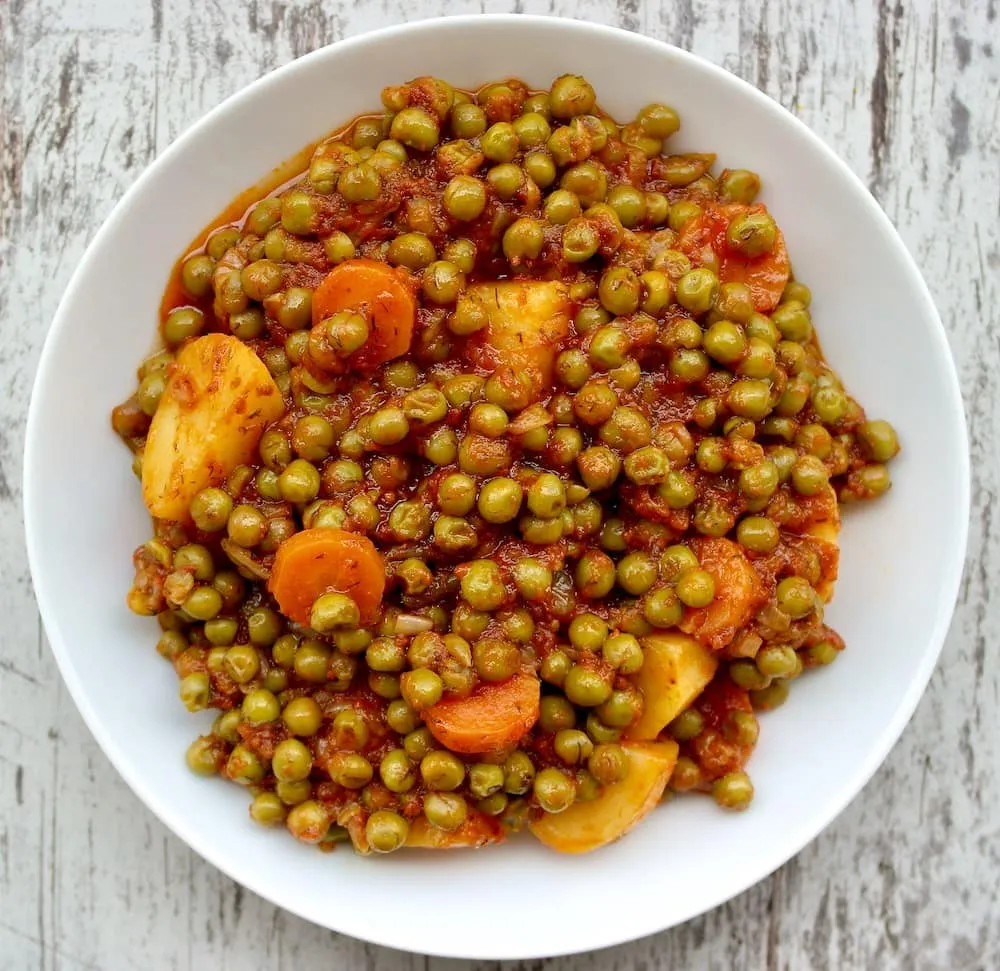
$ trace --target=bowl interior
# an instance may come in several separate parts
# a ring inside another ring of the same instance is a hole
[[[912,712],[937,657],[958,589],[967,521],[968,463],[961,403],[944,336],[924,285],[892,228],[858,180],[791,116],[740,81],[675,49],[619,31],[568,21],[482,17],[427,22],[360,38],[301,59],[233,98],[171,147],[133,188],[94,241],[63,300],[43,355],[29,421],[25,488],[28,543],[39,604],[65,679],[99,742],[140,797],[193,848],[250,888],[308,919],[355,936],[406,949],[453,956],[500,958],[551,955],[608,945],[676,924],[737,894],[781,864],[832,819],[875,770]],[[751,811],[735,817],[718,812],[707,799],[681,799],[655,812],[628,838],[587,858],[558,857],[526,839],[481,852],[360,859],[346,851],[325,856],[252,824],[237,786],[191,777],[181,757],[188,742],[209,723],[190,717],[177,702],[175,675],[154,653],[155,626],[125,609],[132,551],[150,532],[127,453],[109,429],[109,412],[133,387],[136,363],[151,348],[157,304],[168,270],[191,236],[233,197],[295,151],[379,100],[380,87],[429,72],[467,86],[512,74],[544,87],[558,74],[583,68],[605,108],[623,120],[652,99],[672,103],[683,117],[676,148],[718,152],[720,164],[752,168],[764,177],[764,197],[786,234],[797,276],[813,288],[815,317],[828,358],[871,415],[894,421],[903,445],[887,500],[845,513],[841,578],[828,616],[849,646],[833,668],[798,681],[785,708],[763,717],[761,744],[750,765],[757,792]],[[576,920],[581,899],[602,901],[597,920]],[[606,892],[641,885],[641,894]]]

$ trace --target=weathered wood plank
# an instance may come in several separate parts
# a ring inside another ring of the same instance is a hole
[[[0,3],[0,610],[5,623],[0,650],[0,968],[276,968],[485,969],[485,965],[427,960],[368,946],[306,924],[233,885],[168,834],[125,788],[81,724],[47,653],[30,591],[19,516],[24,414],[42,338],[69,273],[112,203],[158,151],[207,109],[260,74],[323,43],[401,20],[447,13],[516,11],[574,16],[636,29],[692,49],[748,79],[797,113],[846,159],[886,208],[926,274],[949,332],[966,395],[975,475],[972,542],[961,604],[940,666],[913,723],[881,772],[845,814],[816,842],[772,878],[715,912],[665,934],[576,960],[542,962],[554,969],[875,969],[882,971],[991,969],[1000,965],[1000,662],[993,647],[1000,638],[1000,617],[990,597],[1000,578],[1000,523],[992,508],[1000,486],[1000,160],[998,26],[996,0],[851,3],[846,0],[679,0],[670,4],[632,0],[422,0],[414,5],[252,0],[245,4],[152,0],[148,6],[105,0],[8,0]]]

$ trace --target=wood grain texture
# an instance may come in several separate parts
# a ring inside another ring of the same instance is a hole
[[[774,876],[729,904],[683,927],[629,945],[577,959],[510,966],[511,971],[706,969],[956,971],[1000,968],[1000,615],[994,597],[1000,578],[1000,518],[994,507],[1000,485],[1000,74],[998,0],[540,0],[417,0],[413,4],[231,0],[0,0],[0,617],[0,969],[292,969],[333,968],[402,971],[486,971],[487,966],[404,955],[333,935],[272,908],[205,864],[162,827],[127,790],[89,735],[68,699],[46,645],[32,597],[20,529],[20,465],[27,401],[40,347],[60,294],[92,234],[139,171],[183,129],[221,99],[271,68],[329,41],[406,19],[465,12],[553,13],[624,26],[689,48],[751,81],[798,114],[864,178],[915,254],[938,303],[958,362],[970,424],[974,474],[972,539],[959,609],[940,665],[905,737],[861,796],[818,840]]]

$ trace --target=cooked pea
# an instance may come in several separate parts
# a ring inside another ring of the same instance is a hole
[[[557,171],[555,163],[552,157],[547,151],[540,149],[528,153],[523,160],[524,171],[534,184],[543,189],[547,188],[555,182]]]
[[[567,698],[575,705],[592,708],[601,704],[610,697],[612,689],[598,671],[575,663],[566,674],[564,682],[562,686]]]
[[[397,813],[389,810],[378,810],[370,815],[365,825],[365,835],[371,849],[378,853],[390,853],[400,848],[405,844],[409,831],[409,823],[404,817]]]
[[[663,481],[657,488],[657,494],[671,509],[681,509],[691,505],[695,501],[697,494],[695,485],[688,473],[676,470],[670,470],[665,476]]]
[[[894,428],[887,422],[883,420],[869,420],[860,426],[857,432],[857,436],[863,447],[868,458],[878,463],[886,463],[898,453],[899,449],[898,439]]]
[[[596,714],[604,724],[612,728],[623,729],[632,723],[638,716],[641,710],[642,703],[641,698],[634,689],[613,691],[607,700],[597,708]]]
[[[762,647],[758,652],[754,660],[760,673],[768,678],[787,678],[792,676],[798,671],[799,663],[796,653],[791,647],[774,645]]]
[[[505,256],[514,266],[526,259],[534,259],[538,257],[544,243],[544,234],[542,224],[536,219],[523,217],[517,220],[505,231],[502,241],[502,249]]]
[[[320,474],[315,465],[303,459],[295,459],[286,466],[279,476],[279,489],[283,499],[289,502],[302,504],[307,503],[315,499],[319,492],[321,484]]]
[[[568,628],[568,636],[573,646],[579,649],[592,652],[599,650],[607,638],[608,634],[608,625],[602,618],[592,613],[582,613],[574,617]]]
[[[193,307],[181,307],[171,311],[164,322],[163,329],[164,339],[169,346],[176,347],[188,339],[199,336],[204,329],[204,317],[201,311]]]
[[[753,787],[748,775],[741,771],[734,771],[726,774],[714,782],[712,788],[712,795],[718,805],[723,808],[737,811],[746,809],[752,800],[754,792]]]
[[[507,522],[515,518],[520,510],[523,494],[522,487],[511,478],[499,477],[490,480],[483,485],[477,503],[479,513],[486,521],[497,524]]]
[[[642,288],[639,279],[633,271],[624,266],[612,266],[602,274],[599,286],[599,294],[602,305],[611,313],[617,315],[624,315],[632,313],[637,309],[642,295]]]
[[[769,519],[762,516],[749,516],[740,521],[737,527],[737,538],[740,544],[750,551],[764,554],[772,552],[777,546],[780,540],[779,528]]]
[[[455,793],[430,792],[426,795],[423,802],[423,811],[429,823],[437,828],[452,832],[464,823],[468,813],[467,803],[463,797]]]
[[[607,202],[615,211],[624,227],[631,229],[639,225],[646,218],[646,196],[642,191],[630,185],[618,185],[611,189],[607,196]]]
[[[717,296],[719,288],[719,281],[717,276],[708,268],[701,267],[690,270],[682,275],[676,284],[676,298],[679,304],[691,313],[700,314],[710,310]]]
[[[446,212],[453,218],[463,221],[470,221],[479,217],[485,208],[486,200],[486,191],[482,181],[472,176],[464,175],[456,175],[446,186],[443,196],[443,202]]]
[[[548,594],[552,584],[552,571],[540,561],[532,558],[525,558],[517,561],[513,567],[513,577],[519,593],[524,599],[531,601],[540,600]]]
[[[663,629],[677,625],[683,617],[683,606],[675,592],[670,587],[660,587],[647,594],[643,601],[643,616],[652,626]]]
[[[406,267],[412,270],[417,270],[425,268],[433,262],[436,254],[433,244],[423,233],[408,232],[396,237],[389,245],[387,256],[390,263]]]
[[[771,409],[771,386],[765,381],[750,379],[741,379],[731,385],[726,396],[726,404],[735,415],[756,421],[760,421],[767,416]]]
[[[530,511],[536,516],[548,519],[558,516],[566,506],[566,491],[565,486],[560,478],[552,473],[541,473],[529,487],[527,495],[527,505]]]
[[[703,344],[705,351],[715,360],[724,364],[734,364],[743,358],[747,350],[747,342],[743,331],[736,323],[726,320],[720,320],[711,325],[705,334]]]
[[[618,633],[606,639],[601,647],[602,654],[605,661],[620,673],[626,675],[634,674],[642,667],[643,661],[642,649],[636,637],[629,633]]]
[[[769,498],[775,491],[779,484],[779,475],[777,467],[772,461],[766,459],[755,465],[749,466],[741,471],[738,484],[741,493],[750,499],[756,500]]]
[[[773,313],[771,318],[774,325],[785,340],[801,343],[808,341],[812,333],[811,319],[808,311],[799,301],[790,301],[780,305]]]
[[[795,620],[805,616],[813,610],[816,602],[816,594],[809,582],[803,577],[788,577],[779,582],[776,593],[777,603],[781,609]]]
[[[520,660],[520,653],[514,644],[506,640],[495,638],[482,638],[473,645],[473,659],[476,672],[481,679],[488,682],[497,682],[506,681],[516,673]]]
[[[715,596],[715,581],[712,575],[703,569],[687,569],[677,580],[675,590],[679,600],[688,606],[698,608],[707,607],[713,600]]]
[[[249,786],[257,783],[264,777],[265,769],[257,755],[243,744],[237,744],[230,753],[225,768],[225,776],[237,784]]]
[[[777,243],[777,227],[772,217],[767,212],[745,212],[737,215],[729,222],[726,233],[726,241],[730,248],[750,259],[758,258],[772,251]]]
[[[798,493],[807,496],[817,495],[827,487],[829,479],[829,474],[826,467],[820,459],[812,455],[803,455],[796,459],[791,470],[791,478],[793,486]]]
[[[554,225],[565,225],[574,219],[582,216],[582,208],[576,195],[564,189],[560,189],[553,192],[546,197],[544,208],[544,215],[547,221]]]
[[[438,119],[433,115],[421,107],[405,107],[393,117],[390,129],[391,138],[410,148],[420,151],[429,151],[437,145],[440,132]]]
[[[497,122],[488,128],[482,135],[480,139],[480,148],[487,159],[496,162],[511,162],[517,154],[519,147],[519,140],[517,132],[513,125],[505,122]]]
[[[494,562],[487,560],[475,560],[468,565],[461,579],[461,590],[463,598],[476,610],[493,611],[503,602],[506,596],[500,569]]]
[[[549,104],[552,117],[560,119],[569,119],[579,115],[590,114],[596,102],[596,95],[592,86],[581,76],[568,74],[561,76],[554,81],[549,94]]]
[[[653,585],[657,578],[657,566],[651,555],[643,551],[634,551],[621,559],[617,566],[617,579],[620,586],[630,594],[634,596],[640,596],[648,591]]]
[[[600,245],[600,233],[592,221],[582,218],[573,218],[563,227],[562,242],[562,255],[567,262],[574,263],[586,262],[596,254]]]
[[[589,771],[597,781],[603,785],[611,785],[624,779],[628,772],[628,755],[621,746],[612,742],[604,742],[596,745],[587,762],[587,766]]]
[[[272,761],[272,770],[277,781],[292,782],[300,781],[308,777],[312,767],[312,757],[308,748],[300,741],[296,739],[285,739],[279,743],[275,749]]]

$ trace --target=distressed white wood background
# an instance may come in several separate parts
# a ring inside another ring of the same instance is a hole
[[[940,665],[906,735],[872,783],[832,827],[779,873],[723,908],[676,930],[586,958],[537,964],[550,969],[703,969],[963,971],[1000,968],[1000,614],[994,598],[1000,579],[1000,523],[993,510],[1000,481],[1000,72],[998,0],[417,0],[409,4],[387,0],[0,0],[0,722],[0,969],[297,969],[444,971],[474,966],[405,955],[334,935],[281,912],[234,885],[169,834],[124,786],[87,732],[60,682],[35,610],[22,541],[20,471],[25,412],[38,354],[61,291],[91,236],[128,184],[178,133],[217,102],[268,70],[329,41],[391,23],[446,13],[508,11],[561,14],[625,26],[692,49],[751,81],[802,117],[859,172],[890,215],[925,273],[947,326],[961,375],[971,428],[975,482],[971,548],[959,609]]]

